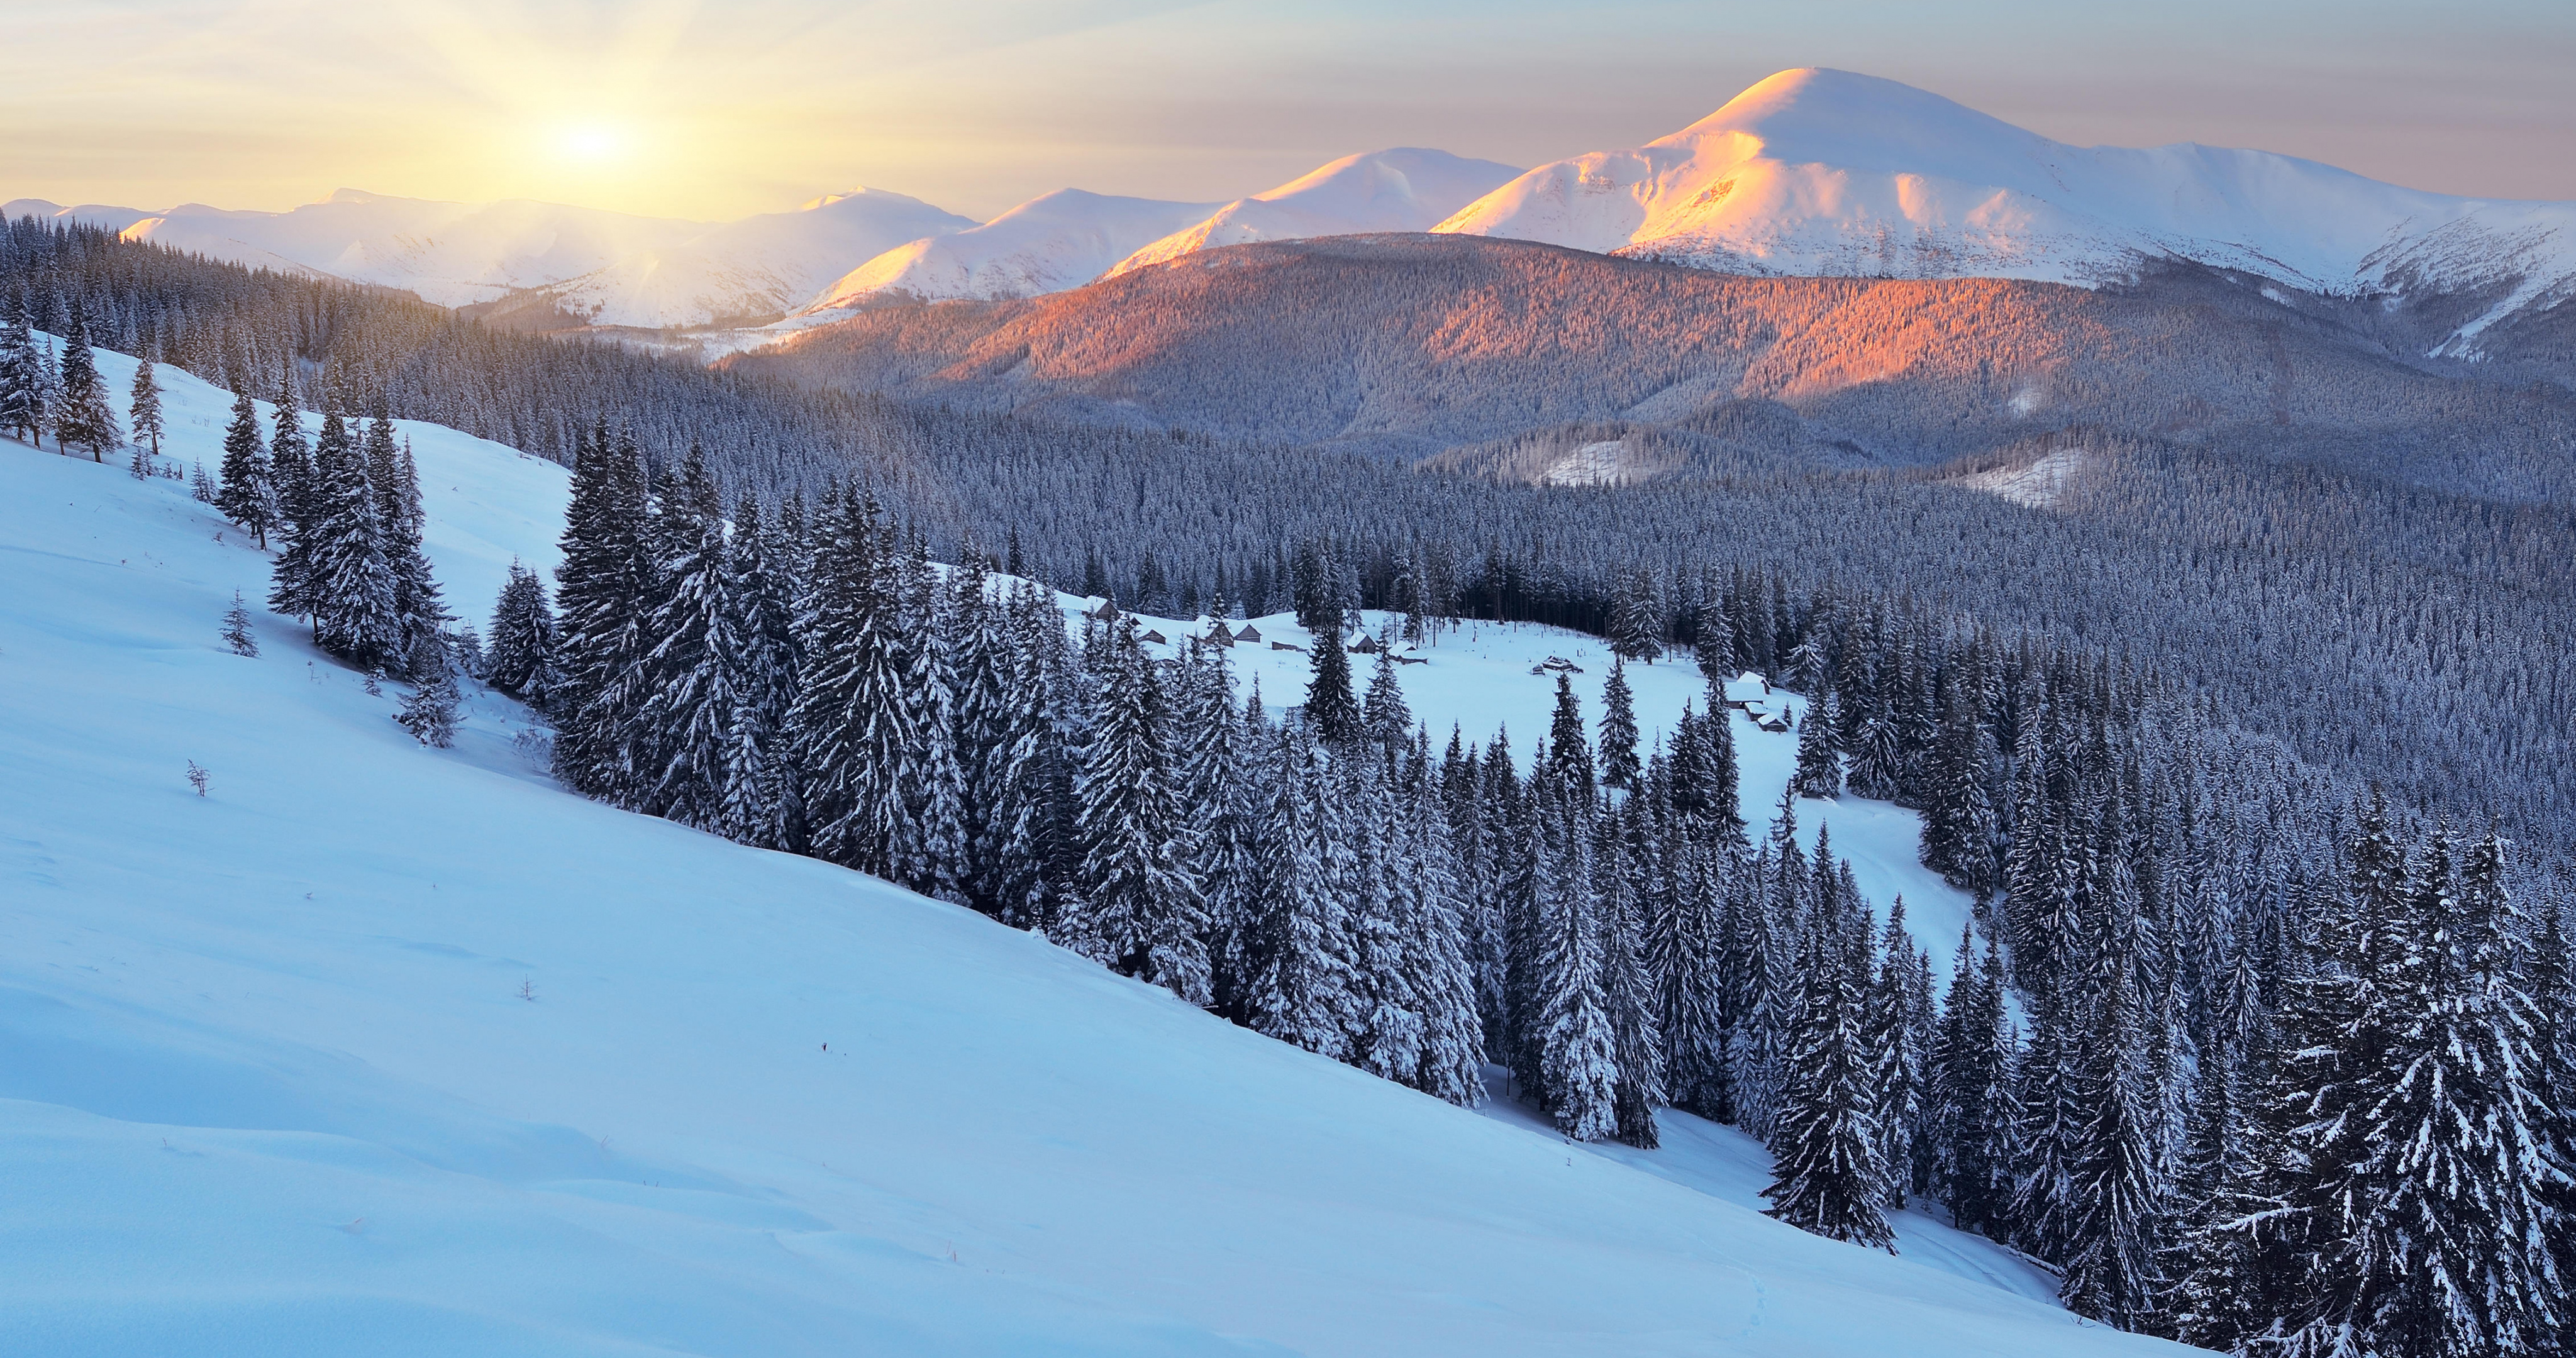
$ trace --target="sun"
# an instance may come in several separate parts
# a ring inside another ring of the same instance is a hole
[[[557,136],[557,149],[564,158],[577,163],[594,165],[610,163],[622,157],[628,146],[628,138],[617,128],[598,124],[584,124],[564,128]]]

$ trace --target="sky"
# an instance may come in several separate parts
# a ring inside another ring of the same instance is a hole
[[[2411,187],[2489,197],[2576,199],[2576,5],[2566,1],[2166,0],[2154,5],[2069,4],[2066,0],[1809,0],[1559,3],[1432,0],[1063,0],[395,0],[0,0],[0,195],[156,209],[186,202],[277,210],[344,188],[465,201],[517,196],[708,221],[773,210],[862,184],[908,193],[980,219],[1056,187],[1209,202],[1259,191],[1351,152],[1413,144],[1522,165],[1647,141],[1697,119],[1764,75],[1793,66],[1830,65],[1912,83],[2064,142],[2128,146],[2194,141],[2302,155]]]

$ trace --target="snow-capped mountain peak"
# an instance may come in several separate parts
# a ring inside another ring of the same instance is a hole
[[[1594,152],[1536,168],[1460,210],[1434,230],[1532,240],[1759,275],[1996,276],[2091,284],[2129,275],[2144,261],[2166,256],[2247,271],[2320,292],[2355,293],[2433,288],[2501,292],[2508,309],[2576,288],[2576,205],[2468,199],[2405,189],[2294,156],[2184,144],[2142,149],[2068,146],[1900,82],[1813,67],[1773,74],[1691,126],[1633,149]]]
[[[1461,206],[1507,182],[1519,172],[1512,167],[1423,148],[1396,148],[1344,157],[1272,189],[1229,203],[1201,222],[1142,247],[1109,271],[1112,276],[1173,259],[1197,250],[1252,242],[1374,232],[1424,231]]]

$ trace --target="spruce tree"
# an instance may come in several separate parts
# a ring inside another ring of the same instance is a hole
[[[1365,701],[1362,723],[1371,740],[1382,749],[1396,749],[1412,735],[1413,718],[1398,681],[1392,630],[1381,635],[1370,685]]]
[[[1771,1142],[1775,1151],[1774,1176],[1762,1195],[1772,1203],[1766,1214],[1815,1234],[1893,1253],[1894,1237],[1886,1216],[1890,1171],[1883,1161],[1860,991],[1867,968],[1867,941],[1838,937],[1827,919],[1820,919],[1808,930],[1800,961],[1803,983],[1784,1067],[1786,1077]]]
[[[1305,709],[1305,720],[1320,740],[1329,747],[1342,748],[1358,740],[1367,728],[1358,700],[1354,696],[1349,665],[1336,623],[1313,632],[1312,673]]]
[[[1243,1006],[1246,1025],[1269,1036],[1334,1059],[1344,1058],[1360,1021],[1355,992],[1359,984],[1343,900],[1331,887],[1319,792],[1320,763],[1310,730],[1293,726],[1272,732],[1264,755],[1267,804],[1259,809],[1257,883],[1251,904]]]
[[[654,647],[645,657],[648,690],[638,718],[651,735],[650,784],[638,808],[698,828],[718,829],[731,794],[728,752],[746,681],[740,635],[742,605],[730,592],[735,577],[717,495],[701,456],[693,447],[656,523],[657,573],[663,581],[656,614],[647,625]]]
[[[5,311],[0,311],[0,432],[37,441],[44,425],[44,386],[43,359],[36,345],[21,298],[14,291],[8,297]]]
[[[61,356],[53,419],[58,445],[65,451],[83,447],[92,452],[94,462],[103,462],[103,451],[122,445],[124,438],[88,342],[86,321],[75,311]]]
[[[147,444],[151,453],[158,457],[164,425],[159,386],[155,377],[154,365],[148,358],[138,362],[129,397],[129,417],[134,439],[139,444]]]
[[[1639,732],[1634,709],[1633,695],[1624,674],[1624,658],[1615,658],[1604,691],[1604,714],[1601,725],[1599,748],[1602,785],[1624,791],[1633,790],[1637,785],[1640,769],[1638,750]]]
[[[1608,1140],[1619,1130],[1616,1020],[1604,993],[1603,933],[1594,894],[1589,797],[1554,774],[1541,772],[1535,797],[1540,834],[1546,845],[1536,921],[1536,1043],[1543,1101],[1562,1133],[1576,1141]]]
[[[513,559],[491,620],[484,679],[494,687],[543,711],[556,690],[554,619],[542,577]]]
[[[1075,895],[1058,924],[1057,939],[1122,973],[1170,990],[1187,1002],[1204,1007],[1212,1002],[1204,904],[1199,884],[1177,851],[1183,827],[1169,738],[1169,714],[1155,663],[1145,655],[1132,615],[1114,623],[1076,790],[1079,853]]]
[[[367,670],[398,668],[408,663],[396,576],[386,554],[387,532],[363,454],[343,422],[336,396],[326,406],[324,422],[315,445],[314,523],[310,531],[309,584],[317,640],[323,647]]]
[[[309,619],[314,616],[311,561],[321,529],[321,499],[290,369],[282,380],[274,411],[274,432],[269,446],[268,465],[276,513],[271,527],[282,538],[282,548],[272,568],[271,610]]]
[[[460,696],[442,649],[433,641],[422,648],[430,653],[406,663],[408,671],[419,676],[413,693],[407,697],[394,719],[423,744],[437,749],[452,747]]]
[[[1804,720],[1801,724],[1792,784],[1800,797],[1829,800],[1839,797],[1843,789],[1844,779],[1841,756],[1833,744],[1833,735],[1839,724],[1834,696],[1829,691],[1820,703],[1811,703]]]
[[[2141,1069],[2144,1051],[2132,978],[2124,963],[2099,1007],[2084,1064],[2082,1100],[2089,1107],[2068,1183],[2064,1274],[2059,1294],[2072,1311],[2123,1329],[2136,1329],[2149,1319],[2162,1289],[2158,1270],[2159,1230],[2166,1207],[2161,1157],[2152,1142]]]
[[[253,621],[238,590],[235,590],[231,605],[222,617],[223,626],[221,635],[235,656],[256,657],[259,652]]]
[[[901,779],[903,760],[916,734],[903,725],[914,708],[901,692],[908,678],[900,631],[900,582],[873,502],[845,492],[823,510],[816,526],[817,541],[797,627],[803,681],[791,716],[813,849],[818,856],[882,876],[893,876],[906,835],[911,833]]]
[[[739,613],[732,627],[738,665],[736,704],[727,729],[723,752],[725,799],[719,811],[719,831],[739,842],[772,849],[798,848],[798,799],[796,770],[788,746],[788,723],[796,689],[796,658],[792,634],[793,584],[788,548],[755,499],[747,495],[737,503],[728,554],[729,574],[725,592]]]
[[[558,727],[553,757],[557,776],[576,791],[621,805],[634,805],[645,773],[635,751],[643,736],[636,718],[645,697],[644,660],[650,642],[644,627],[655,589],[645,545],[646,493],[632,447],[612,440],[603,420],[578,447],[557,579],[557,685],[550,710]]]

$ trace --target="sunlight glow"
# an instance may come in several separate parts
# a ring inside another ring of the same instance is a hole
[[[626,150],[627,138],[616,129],[595,125],[566,128],[558,137],[558,147],[562,155],[571,160],[586,164],[602,164],[619,158]]]

